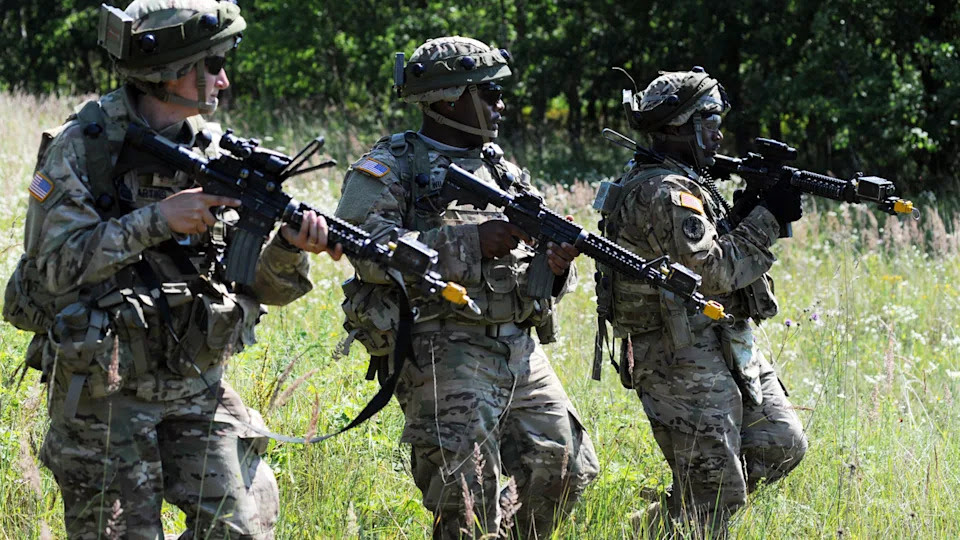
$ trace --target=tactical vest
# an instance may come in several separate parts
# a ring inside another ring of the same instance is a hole
[[[619,371],[623,385],[631,387],[632,354],[631,335],[660,331],[666,334],[673,349],[677,350],[694,344],[694,334],[714,323],[702,314],[689,315],[685,306],[670,293],[618,274],[603,265],[598,265],[596,289],[598,306],[597,356],[595,360],[595,379],[606,337],[606,322],[612,323],[614,331],[613,337],[621,339]],[[622,236],[619,218],[624,202],[636,196],[636,190],[646,181],[656,176],[680,174],[660,164],[638,164],[631,172],[613,182],[603,182],[593,205],[603,216],[599,224],[601,235],[644,257],[658,256],[662,253],[647,253],[653,247],[636,245]],[[743,320],[751,317],[758,321],[776,314],[776,303],[771,279],[765,275],[750,285],[731,294],[724,302],[736,318]],[[706,189],[704,211],[715,225],[723,218],[723,212],[711,198],[720,195]],[[747,386],[756,386],[752,379]]]
[[[26,365],[43,371],[45,378],[53,373],[67,389],[67,415],[71,415],[83,390],[93,399],[107,395],[124,386],[136,387],[138,378],[150,379],[161,363],[176,376],[194,377],[220,362],[225,353],[235,352],[254,342],[253,327],[263,310],[259,303],[248,297],[236,295],[216,279],[198,279],[198,265],[171,240],[144,252],[141,261],[124,268],[106,281],[56,297],[47,292],[36,266],[35,251],[23,254],[5,289],[4,318],[19,328],[35,333],[27,352]],[[59,129],[43,133],[36,169],[41,169],[50,142],[75,121],[83,127],[83,153],[90,190],[102,219],[118,218],[132,209],[128,204],[137,198],[121,180],[123,174],[136,174],[136,166],[122,172],[124,133],[129,122],[123,102],[117,99],[86,102]],[[155,264],[162,258],[168,265],[166,251],[178,252],[173,258],[182,274],[193,278],[165,283],[157,273]],[[226,233],[223,223],[211,229],[211,243],[223,245]],[[206,126],[201,117],[188,120],[197,133]],[[214,153],[212,144],[206,150]]]
[[[685,308],[679,303],[668,297],[670,293],[637,280],[618,274],[607,266],[598,264],[596,290],[599,316],[613,324],[615,338],[626,338],[629,334],[657,330],[666,327],[679,337],[688,332],[689,323]],[[602,183],[593,207],[600,211],[602,218],[598,224],[601,235],[644,257],[658,256],[658,253],[648,253],[646,248],[631,243],[622,238],[619,217],[624,202],[635,195],[635,190],[646,180],[658,175],[677,173],[656,165],[637,165],[644,171],[637,174],[626,174],[615,181]]]
[[[411,291],[411,298],[417,302],[418,322],[436,319],[452,319],[465,324],[489,324],[519,321],[537,329],[541,342],[548,343],[555,339],[556,323],[552,297],[531,299],[526,295],[531,263],[535,253],[530,248],[529,259],[517,259],[512,255],[499,259],[484,259],[481,284],[468,288],[468,293],[479,305],[483,314],[479,317],[466,309],[457,308],[442,300],[418,298],[416,291]],[[395,161],[401,184],[408,198],[406,204],[411,211],[405,213],[403,227],[410,230],[428,230],[448,224],[480,223],[494,217],[502,217],[501,212],[462,206],[447,207],[448,201],[441,200],[442,174],[437,174],[437,164],[431,163],[428,146],[415,132],[409,131],[380,139],[374,148],[388,149]],[[355,276],[343,284],[345,299],[342,306],[346,316],[344,327],[348,333],[347,343],[355,339],[361,342],[372,357],[386,356],[393,348],[393,331],[399,318],[395,287],[365,283]],[[502,188],[525,189],[526,177],[520,178],[510,169],[496,145],[487,145],[478,160],[491,171]]]

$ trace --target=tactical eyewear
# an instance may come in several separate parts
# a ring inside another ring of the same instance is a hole
[[[503,90],[502,86],[493,82],[487,82],[476,85],[482,99],[490,104],[495,104],[503,98]]]
[[[226,60],[226,56],[208,56],[204,58],[204,64],[207,72],[211,75],[217,76],[224,67]]]
[[[701,125],[704,129],[712,131],[719,131],[721,126],[722,121],[722,117],[718,114],[711,114],[707,115],[701,115]]]

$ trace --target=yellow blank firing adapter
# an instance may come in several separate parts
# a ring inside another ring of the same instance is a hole
[[[713,300],[711,300],[706,302],[703,308],[702,313],[712,320],[723,320],[726,316],[724,306],[718,302]]]
[[[466,305],[470,300],[470,299],[465,288],[457,283],[447,282],[447,283],[442,292],[442,296],[447,300],[457,305]]]
[[[447,282],[441,293],[443,298],[456,305],[462,306],[465,305],[477,314],[480,314],[480,309],[472,299],[468,296],[466,288],[454,282]]]
[[[912,202],[905,200],[899,199],[894,202],[893,209],[895,213],[902,214],[914,214],[915,218],[919,218],[919,212],[914,206]]]

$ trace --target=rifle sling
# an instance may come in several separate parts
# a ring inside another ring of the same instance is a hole
[[[401,290],[398,300],[400,313],[393,354],[393,368],[390,376],[383,381],[378,391],[350,423],[333,433],[309,438],[284,435],[252,424],[236,416],[224,403],[218,391],[219,380],[215,388],[201,373],[199,375],[211,397],[243,426],[262,436],[281,442],[296,444],[313,444],[329,439],[356,427],[372,417],[390,403],[407,357],[413,358],[412,336],[413,316],[409,301],[409,296],[403,283],[403,279],[394,271],[387,272]],[[163,312],[161,304],[169,306],[165,300],[158,302],[158,310]],[[174,332],[172,324],[168,324],[168,331]],[[160,290],[160,298],[164,297],[162,290]],[[200,368],[190,359],[196,369]],[[169,307],[165,318],[169,318]]]

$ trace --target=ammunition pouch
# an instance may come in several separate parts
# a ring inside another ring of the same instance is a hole
[[[515,264],[511,256],[495,259],[486,259],[481,263],[482,269],[481,277],[485,291],[477,297],[487,300],[480,306],[483,313],[482,319],[491,322],[498,322],[514,321],[518,319],[519,301],[517,290],[521,276],[525,277],[526,268],[522,268],[519,272],[515,270]]]
[[[549,344],[556,341],[560,326],[559,315],[552,305],[552,300],[547,299],[536,300],[535,308],[537,312],[531,319],[538,321],[535,325],[538,338],[541,344]],[[549,309],[549,312],[545,314],[542,313],[544,308]]]
[[[74,396],[73,411],[81,389],[85,386],[91,398],[101,398],[119,390],[124,379],[128,376],[130,367],[124,360],[129,356],[120,351],[120,342],[108,311],[86,302],[75,302],[67,306],[56,315],[48,334],[48,342],[53,352],[54,363],[53,372],[56,381],[69,387],[68,394]]]
[[[673,293],[666,291],[662,291],[660,304],[661,308],[661,313],[664,329],[674,350],[679,350],[691,346],[694,342],[693,334],[690,323],[690,317],[685,306]]]
[[[190,306],[189,319],[185,333],[180,339],[179,353],[168,354],[166,361],[168,369],[184,377],[196,377],[248,346],[254,344],[256,340],[254,328],[263,312],[262,306],[253,299],[241,295],[223,294],[214,290],[196,294]],[[167,293],[172,308],[179,295]],[[190,291],[181,292],[189,299]]]
[[[50,312],[57,299],[49,294],[40,282],[40,273],[33,258],[23,254],[6,285],[4,296],[3,316],[5,320],[21,330],[36,333],[46,333],[52,324],[55,313]],[[29,366],[38,368],[40,366]]]
[[[399,293],[390,286],[367,283],[355,276],[342,283],[345,298],[341,306],[346,316],[343,325],[348,334],[345,348],[354,340],[359,341],[371,357],[386,357],[393,351],[395,339],[395,329],[400,319],[400,311],[397,297]]]
[[[720,341],[722,354],[726,363],[743,394],[752,402],[757,405],[761,405],[763,397],[760,376],[760,357],[754,354],[753,347],[754,347],[752,330],[748,321],[741,320],[731,325],[714,325]]]
[[[775,316],[778,312],[778,305],[774,291],[774,281],[769,275],[765,274],[758,279],[746,287],[740,290],[743,300],[748,312],[748,316],[758,322]]]

